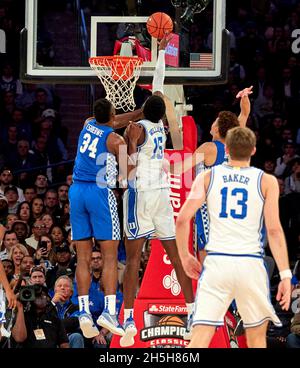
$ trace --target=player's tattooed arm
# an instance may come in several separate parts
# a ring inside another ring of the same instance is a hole
[[[246,127],[247,121],[250,114],[251,108],[251,104],[249,99],[249,95],[253,93],[252,88],[254,87],[252,86],[249,87],[244,89],[240,91],[239,92],[236,96],[236,98],[240,98],[240,107],[241,111],[239,117],[238,115],[238,120],[240,124],[241,127]]]

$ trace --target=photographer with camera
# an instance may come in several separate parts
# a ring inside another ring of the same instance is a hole
[[[46,275],[45,277],[46,272],[44,267],[40,265],[36,265],[38,266],[33,266],[30,271],[30,275],[29,284],[32,285],[41,285],[46,286]]]
[[[69,348],[69,341],[63,324],[58,316],[55,308],[51,302],[47,288],[41,285],[36,285],[30,286],[21,287],[18,299],[18,308],[16,321],[12,329],[12,338],[24,348]],[[30,301],[30,309],[24,312],[24,308],[23,305],[28,303]]]

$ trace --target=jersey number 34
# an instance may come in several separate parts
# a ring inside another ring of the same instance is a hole
[[[88,149],[89,153],[89,157],[96,159],[97,150],[97,146],[99,139],[98,137],[94,138],[92,142],[91,141],[91,135],[89,133],[85,133],[83,137],[83,141],[81,146],[80,147],[80,152],[83,153],[87,151]],[[91,144],[89,143],[91,142]]]

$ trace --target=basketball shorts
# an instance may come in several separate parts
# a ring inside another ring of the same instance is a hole
[[[175,227],[173,209],[170,200],[168,188],[137,192],[130,189],[126,190],[123,197],[124,225],[124,230],[127,237],[130,240],[144,237],[149,238],[157,238],[161,240],[168,240],[175,239]]]
[[[120,240],[121,236],[120,231],[120,226],[117,207],[117,202],[114,194],[112,190],[108,188],[99,188],[96,183],[91,183],[77,182],[72,184],[69,191],[70,209],[70,218],[73,240],[83,240],[93,237],[97,240]]]
[[[259,258],[248,256],[228,256],[208,254],[204,262],[203,269],[198,283],[195,304],[195,311],[193,319],[193,326],[200,325],[204,325],[219,326],[224,325],[224,316],[233,300],[235,299],[238,311],[241,316],[245,328],[249,328],[258,326],[270,319],[277,327],[282,325],[276,314],[270,300],[269,281],[266,269],[264,265],[263,258]]]

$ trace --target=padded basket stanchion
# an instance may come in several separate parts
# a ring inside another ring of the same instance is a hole
[[[116,109],[121,109],[125,112],[134,110],[135,104],[133,94],[136,83],[140,75],[141,67],[143,63],[143,59],[138,57],[116,56],[109,56],[93,57],[89,58],[89,62],[92,69],[94,69],[97,75],[104,87],[106,92],[106,98],[111,101]]]

